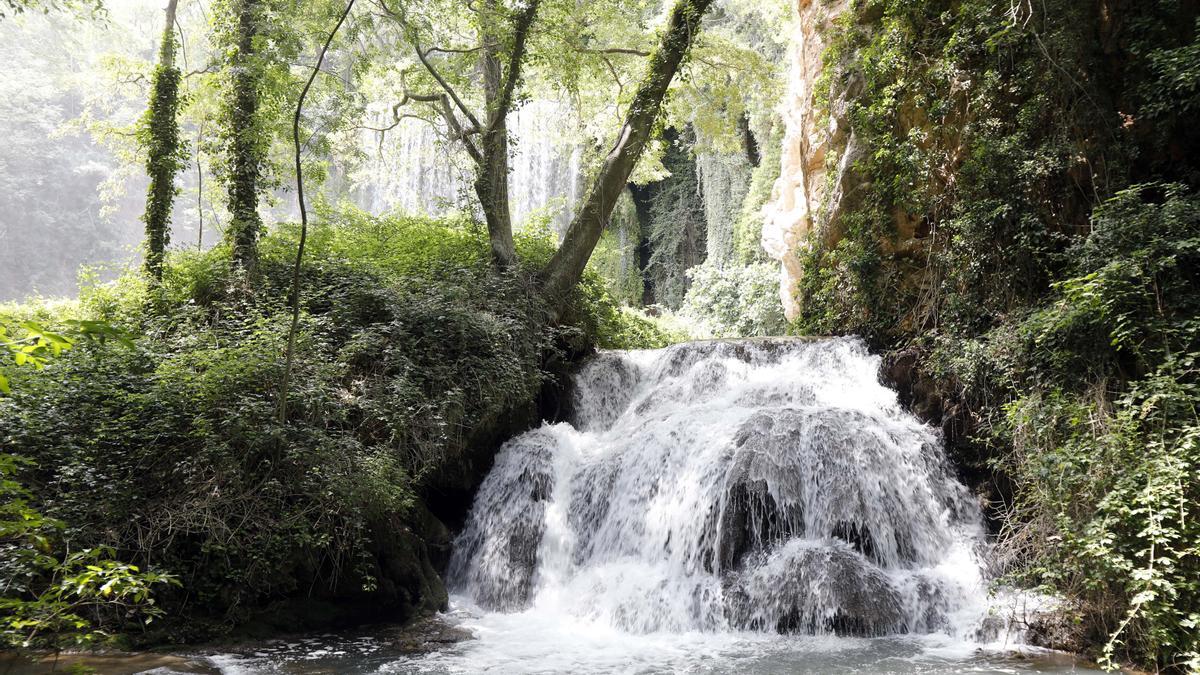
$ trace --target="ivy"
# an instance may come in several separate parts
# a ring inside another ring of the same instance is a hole
[[[1200,177],[1195,160],[1200,143],[1186,112],[1195,108],[1196,11],[1172,0],[1130,4],[1106,14],[1067,0],[1014,4],[972,0],[862,0],[836,23],[819,85],[824,108],[843,94],[858,151],[834,218],[801,256],[800,315],[794,329],[814,333],[859,333],[881,347],[915,347],[926,355],[923,367],[941,378],[943,391],[967,404],[979,422],[974,439],[1012,494],[1003,494],[1001,550],[1014,562],[1009,578],[1060,594],[1099,658],[1111,668],[1126,660],[1169,671],[1199,668],[1196,511],[1200,508],[1200,458],[1195,451],[1200,353]]]

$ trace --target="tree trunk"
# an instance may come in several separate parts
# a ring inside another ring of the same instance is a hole
[[[228,146],[228,195],[231,218],[227,233],[231,245],[233,264],[250,278],[255,274],[258,258],[257,243],[262,224],[258,209],[259,185],[262,169],[260,129],[257,123],[258,109],[258,69],[254,63],[254,41],[257,31],[259,0],[235,0],[236,16],[236,49],[233,56],[231,85],[227,102],[231,137]]]
[[[175,63],[176,38],[175,27],[177,0],[170,0],[165,10],[166,18],[160,49],[159,60],[153,76],[149,105],[145,118],[147,137],[147,173],[150,180],[144,217],[146,236],[144,269],[154,280],[161,280],[165,250],[169,242],[172,207],[175,194],[174,178],[180,167],[179,131],[177,117],[179,103],[178,94],[181,75]]]
[[[507,116],[512,106],[513,96],[525,55],[528,36],[540,5],[540,0],[529,0],[513,19],[512,45],[506,66],[501,61],[498,40],[489,25],[482,27],[482,49],[481,64],[483,75],[486,110],[485,127],[482,131],[475,186],[487,223],[494,261],[500,269],[507,268],[515,262],[508,184],[508,151]],[[489,0],[484,21],[489,22],[491,16],[500,17],[503,5],[495,0]]]
[[[638,88],[622,128],[613,147],[608,154],[582,207],[570,225],[562,243],[542,273],[542,288],[559,313],[562,309],[562,302],[570,290],[579,280],[618,199],[650,136],[671,82],[699,30],[701,20],[713,0],[677,0],[658,49],[652,55],[647,72]]]
[[[482,54],[480,63],[483,76],[486,109],[485,124],[480,141],[480,158],[477,164],[474,186],[486,219],[494,262],[501,268],[509,267],[515,259],[508,188],[508,144],[506,118],[508,105],[502,106],[503,76],[497,41],[491,26],[482,27]],[[492,0],[487,3],[488,14],[499,14],[498,2]]]

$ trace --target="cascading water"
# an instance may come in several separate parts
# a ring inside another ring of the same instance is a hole
[[[449,616],[477,638],[419,660],[389,664],[387,672],[706,673],[951,672],[1008,673],[1076,669],[1075,664],[1015,657],[1009,645],[982,645],[997,637],[982,566],[986,545],[979,507],[949,469],[938,433],[908,414],[878,378],[879,361],[856,339],[768,339],[687,343],[662,350],[600,353],[573,378],[569,422],[545,425],[509,441],[500,451],[457,541],[447,576],[458,609]]]
[[[935,432],[901,409],[894,393],[877,383],[878,361],[854,340],[775,340],[684,344],[656,352],[605,353],[592,360],[575,378],[573,422],[545,426],[508,442],[482,486],[467,525],[457,543],[449,574],[450,585],[486,610],[513,611],[534,608],[597,621],[631,633],[735,630],[868,636],[939,631],[966,637],[977,628],[986,595],[976,551],[984,541],[979,509],[949,471]]]
[[[548,424],[513,439],[501,449],[455,545],[447,580],[454,594],[444,622],[475,637],[418,657],[388,655],[386,643],[326,637],[271,647],[249,656],[220,656],[220,670],[229,673],[706,673],[974,673],[1085,672],[1072,661],[992,642],[987,593],[981,562],[987,551],[979,508],[948,468],[937,433],[908,414],[877,378],[879,360],[854,339],[770,339],[686,343],[662,350],[600,353],[573,378],[570,422]]]

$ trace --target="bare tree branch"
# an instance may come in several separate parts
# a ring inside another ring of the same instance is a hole
[[[430,74],[444,90],[457,107],[475,128],[482,128],[481,124],[457,94],[453,88],[441,75],[428,59],[426,52],[422,50],[414,37],[413,42],[413,46],[418,58]]]
[[[469,54],[478,52],[481,48],[480,47],[466,48],[452,48],[430,47],[427,51],[431,53],[433,52],[453,54]]]
[[[593,54],[622,54],[646,57],[650,56],[650,52],[631,48],[610,47],[608,48],[578,48],[579,52]]]
[[[469,131],[465,131],[456,116],[447,97],[443,96],[440,101],[442,115],[453,133],[453,138],[462,142],[468,154],[477,164],[482,163],[483,159],[482,153],[470,139],[469,136],[473,133],[477,133],[478,127]]]

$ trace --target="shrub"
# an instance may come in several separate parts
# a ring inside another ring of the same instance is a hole
[[[717,338],[775,335],[784,334],[786,323],[779,297],[779,277],[777,264],[759,262],[743,267],[729,267],[721,269],[708,265],[697,266],[688,272],[691,284],[680,313],[698,322],[701,333]]]
[[[533,401],[549,374],[542,368],[549,354],[583,349],[596,340],[613,347],[661,339],[647,323],[616,310],[593,276],[586,281],[563,326],[551,326],[525,272],[554,251],[544,236],[522,237],[517,250],[527,265],[504,277],[491,272],[483,228],[470,221],[370,217],[352,210],[328,211],[312,232],[302,280],[302,310],[286,425],[276,415],[288,322],[287,297],[297,229],[282,226],[261,241],[260,282],[252,296],[232,292],[227,250],[172,253],[161,288],[150,288],[135,276],[88,288],[72,311],[88,319],[105,320],[134,336],[130,347],[110,341],[80,344],[36,373],[23,374],[13,396],[0,402],[0,443],[34,462],[21,472],[47,516],[69,523],[62,540],[72,549],[107,547],[122,559],[177,574],[184,588],[164,598],[172,619],[157,639],[190,640],[247,620],[274,600],[353,589],[371,593],[379,583],[378,534],[419,528],[426,516],[419,495],[442,471],[472,466],[464,456],[473,436]]]
[[[1071,277],[1055,284],[1055,296],[974,341],[944,340],[934,358],[974,394],[1006,402],[989,420],[995,467],[1010,477],[1016,487],[1001,544],[1017,580],[1042,586],[1069,597],[1109,666],[1124,657],[1178,669],[1200,667],[1200,531],[1194,514],[1200,509],[1200,422],[1196,406],[1200,394],[1200,195],[1178,185],[1149,185],[1123,191],[1096,211],[1092,233],[1071,250]]]

